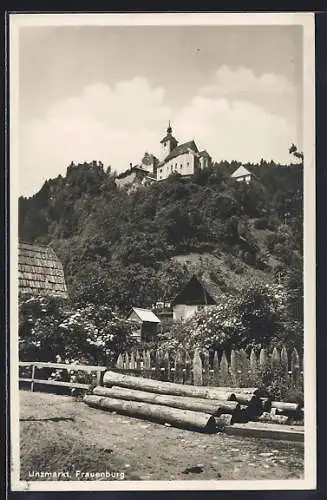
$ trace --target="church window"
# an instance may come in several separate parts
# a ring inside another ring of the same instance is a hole
[[[189,162],[187,162],[187,166],[189,166]]]
[[[180,166],[180,169],[184,168],[183,167],[182,163]]]
[[[162,173],[162,167],[160,170],[160,173]]]

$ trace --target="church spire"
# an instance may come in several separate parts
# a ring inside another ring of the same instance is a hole
[[[162,149],[161,160],[163,160],[170,154],[173,149],[177,147],[178,142],[172,134],[172,129],[171,124],[169,119],[169,122],[166,135],[160,142],[162,146]]]

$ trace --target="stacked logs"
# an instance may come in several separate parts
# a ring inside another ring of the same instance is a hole
[[[84,402],[89,406],[133,417],[140,418],[191,430],[210,433],[216,432],[224,429],[226,425],[230,425],[236,422],[244,422],[261,419],[268,410],[284,411],[285,407],[277,406],[281,404],[272,401],[260,393],[257,388],[238,388],[193,386],[155,380],[142,377],[137,377],[109,371],[104,373],[103,382],[104,386],[95,387],[92,395],[85,395]],[[293,410],[288,406],[287,411]]]
[[[226,426],[239,422],[257,421],[287,423],[301,418],[302,410],[298,404],[274,401],[256,388],[209,387],[185,385],[122,374],[110,371],[104,373],[103,382],[104,386],[95,387],[92,394],[84,395],[84,402],[90,406],[117,413],[195,431],[211,433],[223,430]]]

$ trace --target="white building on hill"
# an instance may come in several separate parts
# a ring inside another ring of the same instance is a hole
[[[165,137],[160,141],[161,145],[161,152],[160,159],[156,158],[153,154],[146,153],[138,166],[130,164],[130,168],[117,176],[116,185],[121,188],[125,187],[130,191],[145,185],[168,178],[172,173],[177,173],[183,176],[191,176],[200,170],[208,167],[212,164],[212,160],[209,154],[204,150],[200,152],[199,151],[194,140],[180,144],[172,134],[172,128],[170,122]]]
[[[211,156],[205,151],[199,152],[194,140],[178,145],[178,142],[172,134],[172,128],[170,122],[165,137],[160,142],[162,146],[161,151],[161,157],[159,162],[156,166],[156,174],[157,181],[165,179],[174,173],[178,173],[183,176],[188,176],[192,175],[198,171],[211,165]]]
[[[239,168],[231,174],[231,177],[235,180],[239,182],[245,182],[248,184],[250,183],[253,178],[253,174],[247,169],[242,165]]]

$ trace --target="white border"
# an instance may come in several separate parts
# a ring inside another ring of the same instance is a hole
[[[11,370],[10,374],[11,446],[11,491],[65,491],[69,490],[82,491],[170,490],[305,490],[316,488],[316,376],[315,353],[315,215],[315,80],[314,13],[198,13],[114,14],[9,14],[10,126],[10,237],[11,248],[10,259],[10,315],[11,319],[10,332],[11,351],[10,356]],[[18,139],[19,109],[17,85],[18,77],[18,47],[20,26],[75,26],[93,25],[129,26],[202,25],[232,25],[236,26],[249,25],[302,25],[303,29],[304,84],[303,142],[303,148],[305,161],[304,176],[304,266],[305,294],[304,315],[305,325],[304,348],[305,427],[305,452],[304,479],[299,480],[217,481],[134,481],[100,482],[57,481],[49,482],[37,481],[29,482],[19,481],[19,402],[18,379],[18,281],[17,277],[18,263],[18,159]]]

